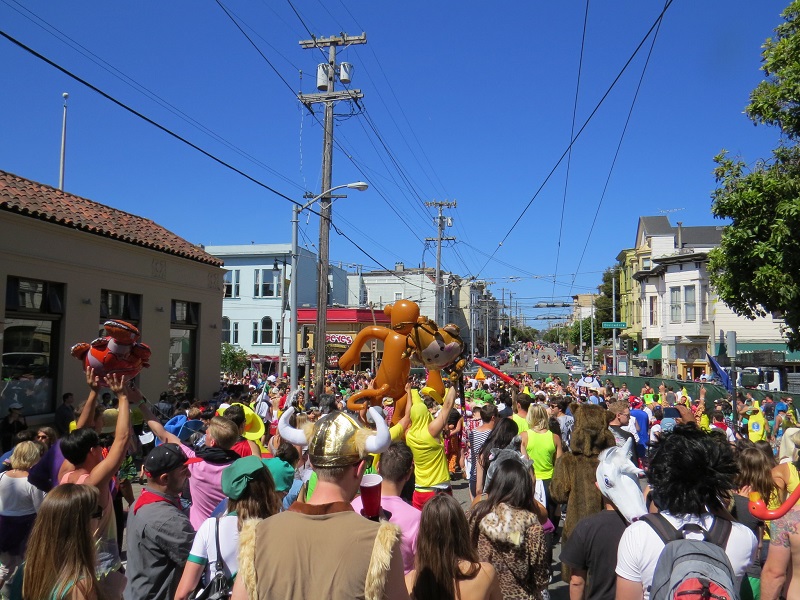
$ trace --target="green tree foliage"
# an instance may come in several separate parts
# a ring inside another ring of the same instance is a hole
[[[563,339],[564,335],[563,328],[557,327],[552,327],[545,331],[542,337],[543,341],[547,343],[558,343]]]
[[[616,273],[616,267],[610,267],[605,270],[602,276],[602,283],[598,287],[599,296],[595,297],[595,340],[599,339],[604,340],[610,338],[612,334],[610,329],[602,329],[601,324],[605,321],[613,321],[612,290],[612,279]],[[617,313],[619,316],[620,304],[620,296],[619,285],[616,285],[616,297]]]
[[[512,327],[513,336],[514,340],[519,341],[527,342],[529,341],[533,342],[540,338],[540,334],[539,330],[531,327]]]
[[[570,325],[568,336],[570,345],[573,346],[579,347],[580,336],[581,332],[581,321],[577,320]],[[588,347],[591,339],[591,318],[586,318],[582,320],[583,324],[582,326],[583,340],[584,344]],[[599,329],[599,324],[596,319],[595,324],[595,337],[597,337],[597,332]]]
[[[709,266],[711,282],[720,298],[737,314],[753,319],[771,313],[781,314],[787,326],[788,346],[793,349],[800,348],[800,150],[797,145],[800,134],[800,0],[791,3],[782,15],[785,20],[763,46],[762,67],[766,77],[752,92],[746,114],[757,125],[768,125],[780,128],[780,140],[770,159],[758,162],[750,169],[741,158],[730,159],[724,150],[715,158],[717,189],[713,192],[712,213],[719,218],[731,219],[732,224],[725,228],[720,246],[710,253]]]
[[[248,354],[243,348],[227,343],[222,343],[221,350],[221,371],[225,373],[241,376],[243,371],[250,365]]]

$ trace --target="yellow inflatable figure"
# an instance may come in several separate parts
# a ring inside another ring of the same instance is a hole
[[[440,329],[434,321],[428,320],[416,325],[408,338],[406,356],[414,355],[428,371],[426,386],[437,392],[439,398],[443,398],[445,391],[441,373],[444,368],[452,367],[450,378],[454,386],[457,382],[466,363],[465,359],[460,359],[463,352],[464,346],[458,326],[454,324],[448,324]],[[395,408],[402,413],[404,406]]]

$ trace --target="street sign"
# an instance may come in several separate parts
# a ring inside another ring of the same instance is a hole
[[[623,329],[627,328],[627,322],[602,322],[602,328],[607,329]]]

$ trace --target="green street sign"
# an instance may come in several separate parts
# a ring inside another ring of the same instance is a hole
[[[607,329],[623,329],[627,328],[627,322],[602,322],[602,328]]]

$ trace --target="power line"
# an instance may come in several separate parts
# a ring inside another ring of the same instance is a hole
[[[576,272],[579,271],[583,260],[601,208],[604,199],[609,185],[611,176],[615,166],[632,114],[643,80],[645,74],[660,30],[661,23],[660,20],[656,29],[631,103],[609,171],[597,207],[589,232],[586,237],[586,241],[576,268]],[[577,273],[573,276],[572,283],[574,283]]]
[[[663,9],[653,24],[643,37],[632,54],[628,59],[583,124],[575,136],[573,140],[564,151],[525,207],[501,240],[490,256],[490,260],[499,250],[503,244],[520,222],[521,220],[565,157],[570,149],[580,136],[633,60],[652,32],[661,21],[668,8],[672,5],[673,0],[668,0]],[[489,263],[488,259],[476,276],[480,275]]]
[[[557,276],[559,263],[564,219],[568,188],[570,172],[572,152],[572,143],[574,136],[576,118],[582,70],[582,65],[584,53],[589,7],[589,0],[586,1],[582,37],[575,95],[572,114],[570,138],[570,145],[568,152],[563,196],[561,210],[559,230],[556,252],[556,256],[554,272]],[[552,292],[555,293],[555,279]]]
[[[13,6],[6,0],[1,0],[10,8],[63,43],[70,47],[101,68],[116,78],[155,102],[190,125],[219,142],[256,165],[261,167],[299,190],[304,189],[297,183],[226,139],[201,123],[116,67],[103,59],[59,29],[14,0],[10,0],[18,7]]]
[[[231,21],[234,24],[250,43],[253,47],[281,80],[293,95],[297,92],[292,87],[255,43],[239,24],[238,22],[223,4],[220,0],[216,0],[216,2],[225,13]]]
[[[255,184],[296,205],[303,206],[302,204],[217,157],[150,118],[120,101],[63,67],[11,36],[4,31],[0,30],[0,35],[19,47],[86,87],[97,93],[108,100],[174,138],[189,146],[215,162],[236,173]],[[332,223],[332,228],[366,256],[384,269],[389,270],[385,266],[340,229],[339,227]],[[320,217],[319,213],[310,208],[306,208],[310,212]],[[415,284],[400,277],[412,286],[419,287]]]
[[[113,97],[92,84],[19,41],[4,31],[0,30],[0,35],[19,47],[81,84],[85,86],[120,107],[150,124],[172,137],[180,141],[221,165],[244,177],[253,183],[298,206],[302,206],[302,204],[279,191],[260,181],[227,162],[219,158],[190,141]]]

